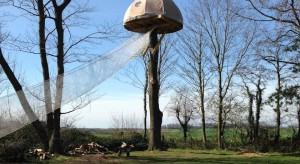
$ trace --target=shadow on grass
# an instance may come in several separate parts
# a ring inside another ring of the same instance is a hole
[[[123,159],[121,156],[121,160],[122,162],[121,163],[168,163],[185,163],[183,164],[190,163],[202,163],[200,164],[207,163],[213,163],[211,164],[218,163],[224,164],[239,163],[239,164],[256,163],[281,164],[287,163],[287,161],[283,161],[276,159],[272,159],[272,157],[245,157],[241,156],[233,157],[229,155],[225,156],[227,155],[223,153],[221,157],[216,155],[216,157],[205,157],[201,156],[197,157],[185,157],[187,158],[181,157],[154,157],[136,156],[132,156],[128,158],[124,157]],[[299,160],[290,162],[288,162],[289,164],[296,163],[294,164],[299,163]],[[116,157],[114,158],[116,159],[120,159],[120,158]]]
[[[291,153],[281,154],[284,156],[299,157],[300,157],[300,152],[296,153]]]

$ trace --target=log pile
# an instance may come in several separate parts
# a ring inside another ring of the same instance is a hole
[[[93,142],[89,143],[80,145],[80,147],[76,148],[73,150],[66,152],[70,155],[75,155],[82,154],[80,155],[91,154],[103,154],[109,150],[103,146],[102,146],[95,142]]]

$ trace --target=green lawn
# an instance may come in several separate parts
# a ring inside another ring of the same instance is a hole
[[[126,163],[130,164],[135,163],[180,163],[184,164],[189,163],[222,163],[226,164],[231,163],[260,163],[279,164],[281,163],[296,164],[300,163],[300,154],[292,155],[284,155],[276,153],[258,154],[260,153],[242,153],[230,151],[224,151],[214,150],[210,151],[192,150],[187,150],[171,149],[167,151],[151,151],[135,152],[131,152],[131,157],[124,157],[126,156],[119,157],[115,154],[106,155],[100,159],[95,157],[95,155],[90,155],[83,157],[69,158],[65,158],[63,161],[61,156],[58,161],[54,159],[48,162],[53,163],[60,162],[74,163],[78,162],[101,163]]]

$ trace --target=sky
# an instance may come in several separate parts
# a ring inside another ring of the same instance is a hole
[[[84,115],[80,115],[82,118],[75,124],[79,127],[112,127],[112,116],[117,115],[117,118],[124,114],[124,117],[131,117],[132,114],[141,124],[143,120],[143,91],[132,86],[119,81],[116,78],[116,76],[121,77],[118,74],[113,77],[107,80],[99,86],[101,91],[106,94],[98,100],[92,103],[90,107],[89,106]],[[111,19],[118,20],[122,22],[124,14],[127,9],[132,2],[132,0],[113,0],[105,1],[93,0],[100,6],[102,6],[99,14],[104,14],[106,18]],[[169,102],[168,96],[160,97],[160,108],[164,113],[163,120],[163,124],[166,124],[175,122],[175,118],[169,117],[165,109]],[[180,7],[180,1],[178,0],[173,1]],[[148,114],[148,127],[149,125],[149,112]]]
[[[126,117],[134,116],[142,125],[143,113],[143,91],[132,86],[119,81],[120,75],[118,73],[108,79],[96,88],[97,92],[102,96],[83,109],[73,114],[64,116],[68,120],[74,118],[76,119],[75,123],[76,127],[93,128],[108,128],[112,126],[112,117],[124,115]],[[129,6],[134,0],[89,0],[95,12],[91,13],[92,22],[108,22],[115,21],[122,25],[124,14]],[[39,56],[20,52],[10,51],[9,54],[17,56],[18,63],[21,66],[19,72],[26,77],[26,84],[30,86],[41,82],[42,80],[41,66],[40,65]],[[26,37],[26,33],[30,32],[31,24],[25,17],[17,17],[12,21],[6,22],[2,29],[10,33],[16,37]],[[160,97],[160,108],[164,113],[163,124],[166,124],[174,122],[174,118],[169,117],[165,109],[169,102],[168,96]],[[117,43],[104,43],[100,47],[95,47],[94,51],[101,54],[116,46],[120,43],[116,42]],[[18,15],[18,11],[14,9],[10,8],[6,11]],[[181,8],[182,6],[181,1],[175,0],[175,3]],[[3,48],[5,53],[9,51]],[[77,32],[83,32],[82,30]]]
[[[102,96],[86,107],[73,114],[64,116],[64,120],[69,120],[76,119],[75,123],[76,127],[91,128],[107,128],[112,127],[112,117],[121,117],[122,114],[125,117],[132,117],[142,124],[143,116],[143,91],[128,84],[116,80],[122,76],[118,73],[117,73],[102,83],[96,88],[97,92]],[[96,12],[90,13],[91,21],[99,23],[108,22],[119,22],[120,29],[122,29],[122,23],[125,12],[133,0],[90,0],[90,3]],[[26,77],[26,84],[30,86],[42,82],[42,76],[40,63],[38,55],[33,55],[13,51],[9,51],[3,48],[4,53],[17,56],[19,66],[18,71]],[[25,17],[18,17],[12,20],[14,21],[5,22],[4,27],[2,27],[2,31],[6,31],[18,37],[26,37],[26,35],[31,30],[32,26]],[[171,123],[175,123],[178,121],[173,117],[169,116],[166,109],[170,101],[169,97],[170,93],[167,93],[166,95],[160,98],[160,108],[163,112],[163,125]],[[115,42],[104,43],[98,46],[95,46],[93,52],[94,52],[100,55],[119,45],[121,39],[116,39]],[[183,13],[183,7],[190,1],[184,0],[173,0],[181,10]],[[269,114],[262,117],[266,120],[273,118],[273,114]],[[8,12],[19,14],[16,10],[9,8]],[[88,30],[82,29],[78,33],[87,32],[88,34]],[[68,68],[76,67],[78,65],[67,65]],[[66,106],[62,109],[69,110]],[[149,125],[149,113],[148,115],[148,127]],[[55,66],[50,67],[52,70]]]

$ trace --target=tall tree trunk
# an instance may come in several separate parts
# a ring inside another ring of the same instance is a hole
[[[64,60],[64,39],[63,18],[63,12],[64,10],[68,5],[71,1],[72,0],[64,0],[61,5],[57,4],[56,0],[51,0],[52,3],[54,7],[55,13],[55,24],[57,35],[57,70],[56,91],[55,101],[54,116],[54,130],[53,134],[51,138],[52,140],[52,144],[50,150],[54,153],[61,153],[60,132],[60,124],[61,108],[62,94],[63,88]]]
[[[279,61],[277,61],[277,84],[276,101],[276,110],[275,108],[276,114],[276,131],[274,141],[276,143],[278,143],[280,138],[280,132],[281,120],[280,116],[281,117],[280,101],[281,91],[282,90],[281,87],[281,77],[279,68],[280,66]]]
[[[159,87],[157,75],[158,57],[158,49],[155,53],[151,53],[150,56],[150,60],[148,68],[149,70],[149,77],[150,81],[149,86],[149,101],[150,121],[150,140],[148,149],[151,150],[160,150],[162,149],[161,138],[161,128],[163,113],[160,111],[159,106]],[[150,39],[150,45],[151,49],[149,50],[154,49],[154,48],[158,42],[157,33],[155,29],[151,34]]]
[[[202,131],[202,141],[203,147],[205,150],[206,146],[207,139],[206,134],[206,129],[205,114],[204,99],[205,93],[204,74],[202,70],[203,70],[202,61],[203,60],[202,53],[199,53],[200,57],[198,58],[202,59],[198,62],[198,66],[199,84],[200,84],[199,89],[200,107],[200,109],[202,116],[201,114]],[[200,46],[202,46],[201,44]]]
[[[224,136],[223,123],[223,103],[222,86],[222,74],[220,70],[218,72],[218,86],[219,84],[218,93],[218,145],[219,149],[223,149],[224,147],[224,143],[223,143],[224,138],[223,134]]]
[[[254,131],[254,123],[253,108],[253,97],[251,97],[253,96],[249,97],[249,113],[248,117],[249,127],[249,138],[251,143],[253,143],[254,137],[253,133]]]
[[[300,138],[300,104],[298,104],[297,117],[298,123],[298,127],[297,138]]]
[[[258,140],[259,133],[259,129],[260,113],[262,105],[262,95],[263,89],[260,88],[261,81],[259,78],[259,80],[256,87],[257,87],[256,96],[256,108],[255,121],[254,136],[255,144],[257,144]]]
[[[248,86],[246,86],[248,98],[249,98],[249,104],[248,113],[249,111],[248,115],[249,131],[249,139],[250,143],[253,143],[254,139],[254,128],[255,130],[254,125],[255,127],[254,123],[253,108],[253,104],[254,96],[252,95]]]
[[[181,125],[183,129],[184,139],[185,146],[186,148],[187,134],[187,129],[188,131],[187,123]]]
[[[201,112],[202,116],[201,114],[202,129],[202,141],[204,149],[206,148],[207,139],[206,134],[206,128],[205,113],[204,100],[204,96],[203,89],[201,89],[200,92],[201,92],[200,95],[201,93],[200,100],[200,105],[201,103],[200,108]]]
[[[149,80],[147,79],[149,79],[148,75],[148,71],[149,70],[145,69],[145,79],[144,94],[144,134],[143,138],[144,136],[144,141],[146,141],[147,135],[147,96],[148,84]]]
[[[48,147],[48,138],[47,133],[45,129],[33,111],[22,89],[22,87],[9,66],[2,53],[1,47],[0,49],[0,64],[7,77],[14,88],[15,92],[16,92],[20,102],[23,108],[25,113],[29,119],[37,134],[44,147],[44,149],[47,149]]]
[[[49,79],[50,79],[48,64],[46,50],[46,45],[45,26],[45,18],[46,20],[45,14],[43,0],[38,0],[37,3],[39,15],[39,42],[40,56],[43,74],[44,84],[44,90],[45,106],[47,118],[47,126],[48,140],[49,140],[52,134],[53,130],[53,118],[52,105],[51,94],[50,83]],[[47,151],[48,151],[49,147],[48,147],[44,149]]]

